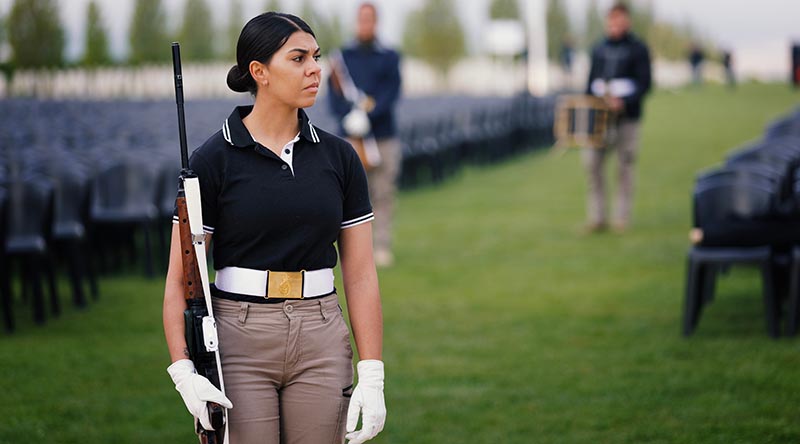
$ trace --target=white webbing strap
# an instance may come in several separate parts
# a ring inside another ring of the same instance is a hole
[[[210,285],[208,274],[206,253],[205,236],[203,229],[202,216],[201,197],[198,177],[192,177],[183,180],[190,229],[192,234],[192,242],[194,247],[201,279],[202,288],[204,293],[208,316],[214,318],[211,300]],[[206,342],[207,351],[215,351],[218,347],[209,343],[210,338]],[[216,343],[216,337],[212,340]]]
[[[203,328],[204,344],[207,351],[215,353],[220,390],[225,395],[225,389],[219,350],[219,344],[216,324],[214,318],[211,297],[206,254],[205,234],[203,230],[201,197],[198,177],[183,178],[183,183],[190,229],[198,267],[200,274],[208,316],[203,319]],[[228,444],[229,440],[228,431],[228,420],[227,409],[223,408],[225,426],[224,443]]]
[[[330,52],[329,57],[333,63],[332,66],[338,75],[342,93],[345,99],[357,105],[365,96],[367,95],[357,88],[349,72],[349,70],[344,60],[343,54],[340,51],[337,50]]]

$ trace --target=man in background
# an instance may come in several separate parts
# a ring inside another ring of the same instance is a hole
[[[333,75],[329,79],[329,100],[330,108],[340,121],[340,134],[347,137],[373,136],[377,144],[380,160],[377,165],[367,165],[369,192],[375,216],[373,224],[374,252],[376,266],[389,267],[394,261],[392,250],[392,225],[397,178],[401,161],[401,149],[397,136],[395,117],[395,107],[400,95],[401,83],[398,53],[382,45],[377,38],[377,10],[374,4],[365,1],[358,9],[355,40],[341,50],[341,58],[346,66],[346,71],[355,86],[364,98],[360,103],[354,103],[346,98],[340,85],[334,84]],[[360,108],[368,117],[369,127],[357,128],[362,125],[349,125],[353,120],[346,119],[354,108]],[[352,134],[362,132],[368,134]]]
[[[693,85],[698,86],[702,85],[703,79],[702,66],[706,56],[699,43],[693,43],[689,52],[688,58],[692,73]]]
[[[570,89],[574,88],[572,73],[574,54],[575,50],[573,40],[571,36],[567,36],[562,40],[560,52],[560,60],[563,73],[565,77],[565,84]]]
[[[726,77],[726,82],[727,86],[731,89],[735,89],[736,85],[736,80],[734,71],[733,66],[733,58],[731,50],[725,48],[721,54],[722,64],[724,68]]]
[[[614,116],[611,120],[607,145],[598,149],[584,149],[583,160],[588,173],[588,192],[587,207],[588,219],[586,228],[588,232],[598,232],[607,229],[604,167],[604,161],[610,150],[616,150],[618,159],[618,190],[612,228],[619,233],[625,231],[629,227],[634,183],[633,169],[639,146],[639,133],[643,99],[651,87],[651,67],[649,51],[646,45],[630,32],[631,23],[629,9],[623,4],[616,4],[610,10],[606,18],[606,37],[594,46],[591,55],[591,66],[586,93],[603,98]]]

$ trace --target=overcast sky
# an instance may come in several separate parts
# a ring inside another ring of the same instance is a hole
[[[716,42],[733,49],[739,69],[744,72],[750,71],[771,72],[782,75],[788,72],[790,41],[800,41],[800,0],[653,0],[657,17],[677,23],[692,23],[695,28]],[[134,0],[97,0],[101,7],[107,29],[110,30],[112,50],[118,56],[127,52],[127,30],[131,17]],[[405,15],[422,4],[423,0],[374,0],[381,12],[382,38],[389,44],[399,44],[402,38]],[[72,59],[78,57],[82,51],[87,0],[59,0],[62,20],[67,30],[67,56]],[[489,0],[454,0],[473,49],[480,48],[481,31],[486,23]],[[323,14],[339,13],[346,24],[350,23],[360,0],[312,0],[312,4]],[[565,0],[574,24],[582,26],[589,0]],[[222,26],[227,20],[228,0],[207,0],[214,10],[215,26]],[[172,27],[177,27],[184,0],[163,0]],[[246,18],[261,12],[268,0],[242,0]],[[280,4],[289,12],[299,12],[302,0],[281,0]],[[0,13],[7,14],[14,0],[0,0]],[[597,0],[602,7],[608,7],[613,0]],[[520,0],[520,3],[547,0]]]

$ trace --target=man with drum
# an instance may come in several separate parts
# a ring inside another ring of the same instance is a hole
[[[605,179],[603,169],[605,159],[610,150],[616,149],[618,160],[618,191],[613,217],[612,228],[617,232],[623,232],[629,227],[634,181],[633,169],[639,146],[639,132],[643,98],[651,88],[651,67],[649,51],[646,45],[630,32],[630,12],[624,4],[618,3],[611,8],[606,18],[606,36],[593,47],[591,54],[591,66],[586,93],[603,98],[612,114],[606,145],[600,148],[583,150],[583,162],[588,172],[587,232],[600,232],[607,228]]]

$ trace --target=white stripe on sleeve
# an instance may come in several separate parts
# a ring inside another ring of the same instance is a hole
[[[349,228],[374,220],[374,213],[371,212],[367,214],[357,218],[342,222],[341,227],[342,229]]]

